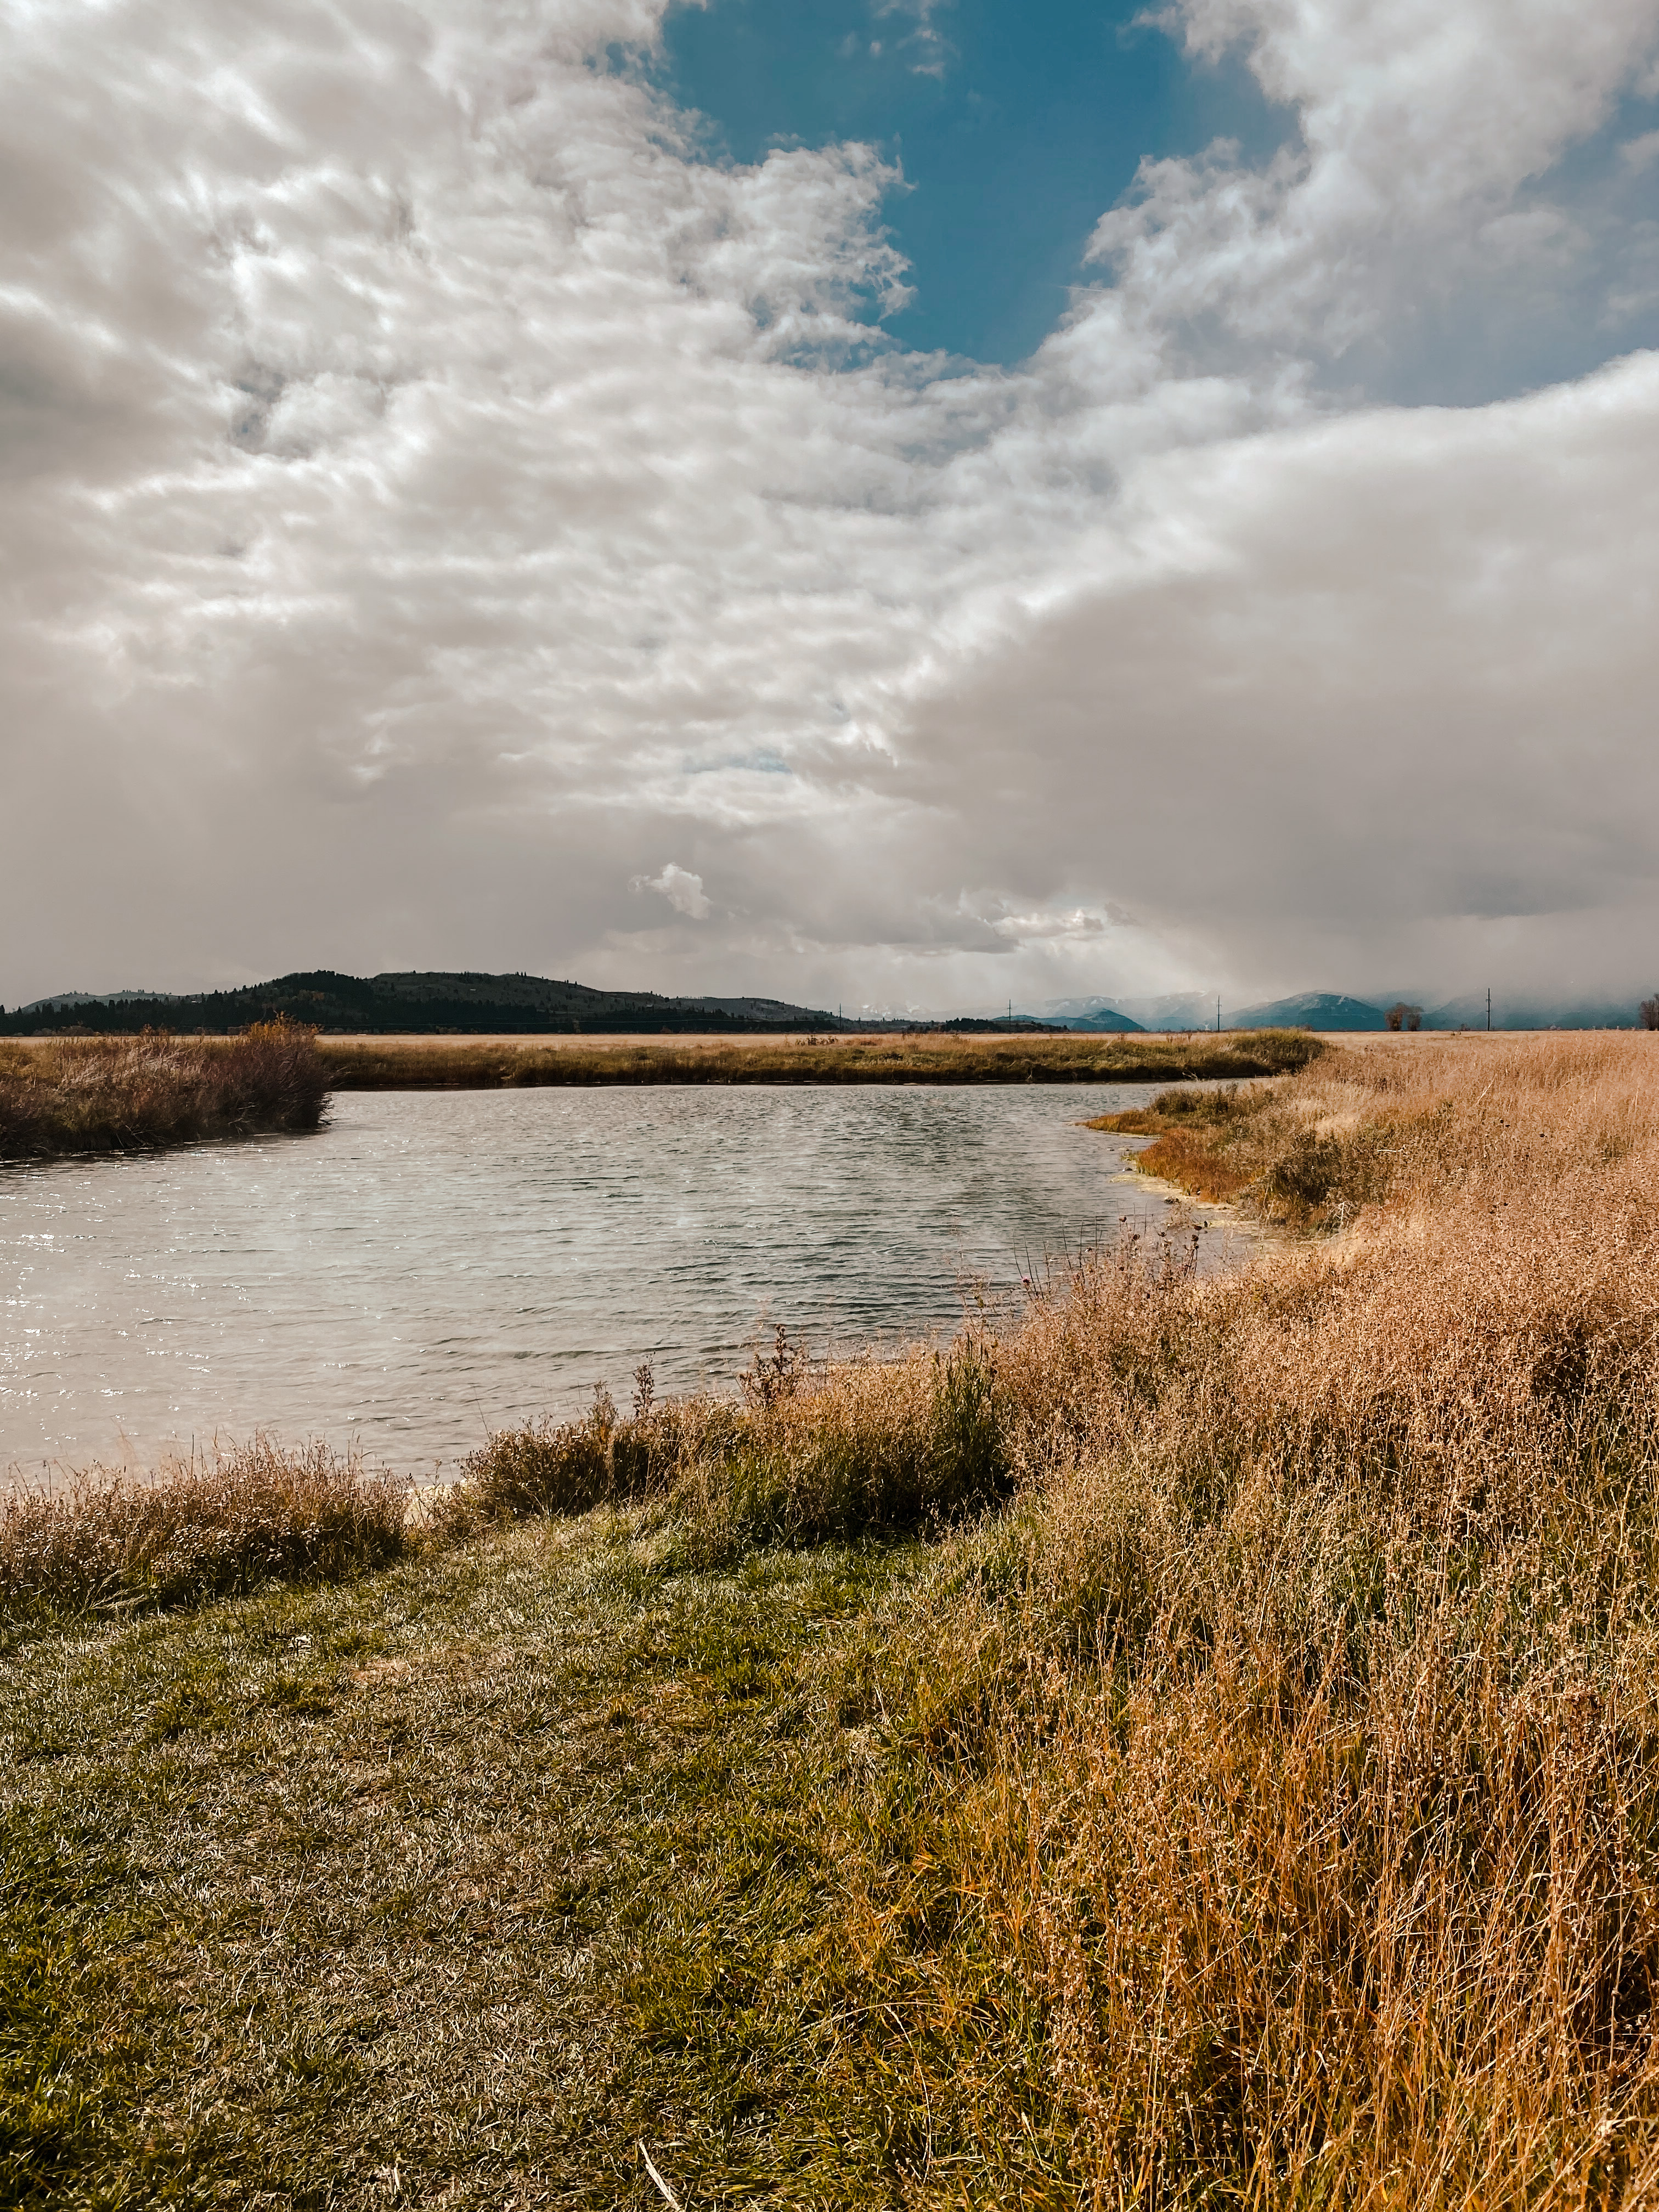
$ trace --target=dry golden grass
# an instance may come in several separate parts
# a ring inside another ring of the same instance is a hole
[[[1249,1190],[1255,1179],[1248,1167],[1188,1129],[1178,1127],[1159,1133],[1153,1143],[1135,1155],[1132,1164],[1137,1172],[1171,1183],[1210,1204],[1235,1202]]]
[[[946,1352],[918,1352],[900,1359],[842,1361],[813,1371],[795,1354],[781,1329],[769,1354],[756,1356],[739,1402],[708,1396],[641,1407],[623,1421],[603,1394],[587,1419],[497,1434],[465,1463],[464,1486],[432,1508],[431,1528],[449,1536],[490,1520],[649,1501],[691,1534],[697,1555],[705,1561],[730,1558],[740,1547],[774,1539],[793,1542],[938,1528],[1005,1493],[1011,1473],[993,1340],[982,1332],[967,1332]]]
[[[969,1694],[872,1871],[860,1916],[870,1981],[904,2009],[917,2050],[955,2049],[954,2101],[992,2111],[1001,2039],[1023,2019],[1042,2022],[1054,2160],[1088,2202],[1434,2204],[1646,2203],[1659,2188],[1659,2064],[1650,2018],[1659,1957],[1659,1093],[1644,1042],[1598,1039],[1458,1054],[1443,1046],[1327,1063],[1287,1087],[1280,1128],[1382,1159],[1387,1201],[1362,1209],[1339,1245],[1279,1254],[1232,1280],[1202,1282],[1102,1263],[1034,1311],[1000,1364],[1024,1503],[1012,1520],[957,1545],[934,1595],[894,1626],[916,1655],[972,1652]]]
[[[1516,2206],[1649,2203],[1659,2191],[1659,1084],[1646,1039],[1604,1037],[1335,1054],[1279,1088],[1169,1117],[1255,1154],[1267,1203],[1346,1225],[1340,1240],[1279,1251],[1235,1278],[1200,1281],[1176,1253],[1127,1251],[1082,1266],[1005,1337],[964,1340],[981,1427],[971,1452],[942,1420],[935,1356],[791,1378],[767,1401],[544,1433],[544,1468],[586,1466],[568,1501],[654,1497],[707,1559],[746,1537],[921,1524],[1020,1488],[1013,1508],[951,1539],[872,1629],[858,1679],[897,1736],[896,1755],[836,1802],[847,1881],[841,2017],[903,2119],[908,2203],[992,2202]],[[558,1484],[506,1497],[513,1440],[499,1439],[474,1470],[500,1510],[556,1504]]]
[[[314,1129],[320,1120],[329,1083],[312,1031],[278,1019],[231,1039],[185,1039],[155,1031],[129,1037],[69,1038],[0,1044],[0,1160],[149,1147],[256,1132]]]
[[[1183,1086],[1160,1093],[1146,1108],[1103,1118],[1090,1126],[1158,1139],[1137,1157],[1143,1170],[1208,1198],[1241,1195],[1265,1215],[1304,1229],[1339,1229],[1386,1197],[1394,1206],[1442,1203],[1473,1177],[1539,1182],[1580,1164],[1599,1170],[1637,1141],[1651,1088],[1650,1040],[1642,1032],[1597,1032],[1577,1036],[1381,1038],[1336,1048],[1285,1083],[1207,1092]]]

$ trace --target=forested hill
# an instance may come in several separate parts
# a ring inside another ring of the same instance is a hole
[[[134,1032],[146,1027],[224,1035],[281,1014],[335,1034],[764,1033],[832,1029],[839,1026],[836,1015],[763,998],[672,998],[652,993],[611,992],[530,975],[432,972],[387,973],[365,979],[330,971],[293,974],[245,988],[191,995],[64,994],[0,1016],[0,1034]]]

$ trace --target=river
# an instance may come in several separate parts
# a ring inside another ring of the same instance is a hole
[[[706,1383],[730,1389],[760,1330],[782,1321],[815,1350],[896,1340],[951,1327],[973,1279],[1005,1295],[1046,1257],[1165,1222],[1171,1210],[1124,1170],[1128,1144],[1079,1127],[1085,1118],[1145,1101],[1141,1086],[636,1088],[339,1094],[318,1134],[201,1146],[167,1154],[64,1162],[0,1170],[0,1466],[15,1483],[91,1464],[140,1466],[264,1430],[290,1441],[315,1436],[424,1480],[447,1472],[493,1428],[577,1407],[601,1382],[626,1406],[636,1364],[652,1360],[659,1393]],[[1238,1233],[1216,1225],[1202,1231],[1204,1264],[1218,1264]]]

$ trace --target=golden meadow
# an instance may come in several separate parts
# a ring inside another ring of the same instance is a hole
[[[1659,1953],[1658,1087],[1646,1037],[1380,1038],[1231,1096],[1173,1091],[1144,1110],[1157,1164],[1277,1218],[1281,1241],[1236,1275],[1195,1279],[1178,1238],[1091,1259],[938,1348],[823,1369],[774,1340],[732,1400],[596,1401],[586,1420],[492,1437],[455,1493],[417,1501],[345,1462],[262,1446],[143,1491],[100,1483],[9,1506],[0,1537],[9,1731],[3,2193],[19,2203],[641,2203],[638,2143],[691,2203],[1601,2207],[1659,2200],[1659,2063],[1650,2017]]]

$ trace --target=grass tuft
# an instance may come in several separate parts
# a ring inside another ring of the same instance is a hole
[[[439,1524],[457,1530],[532,1513],[580,1513],[596,1505],[654,1502],[691,1532],[710,1558],[744,1544],[781,1538],[794,1541],[936,1527],[989,1504],[1007,1489],[1011,1470],[994,1340],[969,1333],[945,1351],[919,1351],[893,1361],[853,1360],[809,1375],[781,1350],[757,1366],[742,1402],[708,1397],[669,1401],[620,1420],[605,1398],[582,1420],[499,1433],[465,1463],[463,1486],[434,1509]]]
[[[321,1120],[330,1079],[312,1031],[279,1018],[230,1040],[181,1038],[153,1030],[135,1037],[64,1039],[28,1045],[0,1043],[0,1160],[43,1158],[68,1154],[147,1149],[216,1137],[314,1129]]]
[[[92,1470],[62,1494],[26,1489],[0,1496],[0,1619],[16,1620],[71,1614],[183,1606],[279,1583],[327,1582],[363,1573],[401,1555],[407,1543],[408,1486],[314,1445],[289,1452],[260,1437],[206,1466],[179,1466],[145,1482]]]

